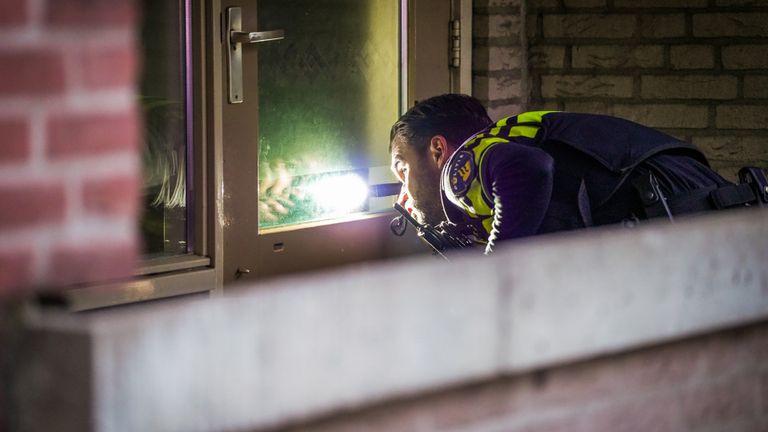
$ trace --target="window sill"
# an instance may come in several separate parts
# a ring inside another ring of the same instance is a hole
[[[141,276],[164,273],[182,270],[186,270],[195,268],[206,267],[210,265],[210,258],[201,256],[191,255],[183,255],[181,256],[161,257],[144,260],[135,271],[135,276]]]
[[[143,276],[127,281],[70,289],[61,293],[62,299],[68,310],[75,312],[85,311],[179,296],[212,291],[215,287],[215,269],[206,267],[194,270],[183,270],[148,276]]]

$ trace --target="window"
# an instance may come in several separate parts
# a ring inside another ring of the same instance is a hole
[[[259,100],[258,173],[259,217],[258,226],[260,231],[320,220],[390,209],[392,200],[368,198],[368,185],[391,181],[387,148],[389,128],[400,113],[400,4],[391,0],[338,0],[334,2],[262,0],[258,2],[258,29],[285,29],[285,40],[258,46],[258,94]]]
[[[372,185],[396,182],[389,170],[389,129],[400,113],[417,99],[451,91],[468,91],[459,85],[458,70],[449,68],[450,22],[453,13],[459,14],[458,1],[432,0],[409,1],[375,0],[283,1],[275,0],[222,0],[220,8],[213,4],[212,16],[221,17],[213,22],[210,50],[224,66],[220,79],[214,78],[210,88],[220,93],[221,125],[222,183],[219,192],[223,210],[216,216],[222,230],[222,261],[219,267],[224,284],[245,278],[262,278],[424,251],[417,239],[394,238],[389,229],[393,197],[370,198],[367,192]],[[267,32],[284,29],[284,40],[239,45],[230,41],[230,14],[241,17],[242,32]],[[239,53],[242,67],[242,89],[236,74],[230,79],[229,53]],[[233,82],[239,96],[231,103],[227,95]],[[465,71],[471,66],[466,52]]]
[[[187,13],[188,5],[182,0],[168,2],[164,1],[142,0],[143,20],[141,31],[142,72],[138,89],[138,97],[143,116],[144,138],[142,150],[144,185],[141,231],[144,242],[144,254],[146,258],[152,258],[183,255],[191,251],[190,219],[187,202],[188,198],[189,152],[191,142],[189,110],[187,53],[188,39]]]

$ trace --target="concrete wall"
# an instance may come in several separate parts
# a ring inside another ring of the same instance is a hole
[[[137,249],[136,225],[139,178],[138,120],[135,105],[136,56],[134,50],[137,17],[133,0],[90,1],[76,0],[3,0],[0,9],[0,298],[27,293],[41,287],[50,288],[123,276],[132,272]]]
[[[602,229],[510,243],[490,257],[477,253],[455,257],[450,263],[428,257],[397,263],[351,267],[341,271],[260,283],[225,298],[87,315],[72,315],[30,308],[23,321],[27,329],[17,344],[3,347],[14,352],[10,373],[13,430],[86,430],[109,431],[160,430],[200,431],[277,429],[302,423],[328,429],[315,421],[329,415],[352,431],[367,423],[392,430],[542,430],[679,430],[722,430],[725,426],[757,431],[765,424],[768,299],[768,218],[763,210],[711,215],[674,224],[648,224],[635,229]],[[396,409],[386,408],[365,410],[394,402]],[[718,332],[744,326],[744,332]]]
[[[517,375],[502,376],[497,379],[384,404],[357,412],[338,415],[286,429],[290,431],[347,432],[369,430],[382,432],[421,431],[514,432],[614,432],[730,431],[768,431],[768,322],[690,339]]]

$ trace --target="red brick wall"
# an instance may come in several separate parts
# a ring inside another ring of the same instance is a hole
[[[136,257],[137,239],[135,232],[140,176],[138,121],[134,102],[137,61],[134,38],[138,10],[132,0],[3,0],[0,9],[0,297],[41,289],[46,289],[125,276],[131,271]]]
[[[629,432],[724,431],[759,432],[768,430],[768,322],[743,328],[521,375],[509,377],[399,401],[306,424],[297,431],[431,431],[578,432]]]
[[[768,168],[768,65],[768,1],[757,0],[528,0],[527,36],[530,43],[531,83],[531,107],[612,114],[655,127],[692,142],[704,150],[716,168],[733,179],[736,169],[747,163]]]

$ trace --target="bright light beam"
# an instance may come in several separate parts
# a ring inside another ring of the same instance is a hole
[[[313,183],[307,188],[312,199],[324,212],[335,213],[347,213],[361,208],[368,196],[368,187],[365,181],[359,176],[352,173],[340,175],[329,175],[319,179]]]

